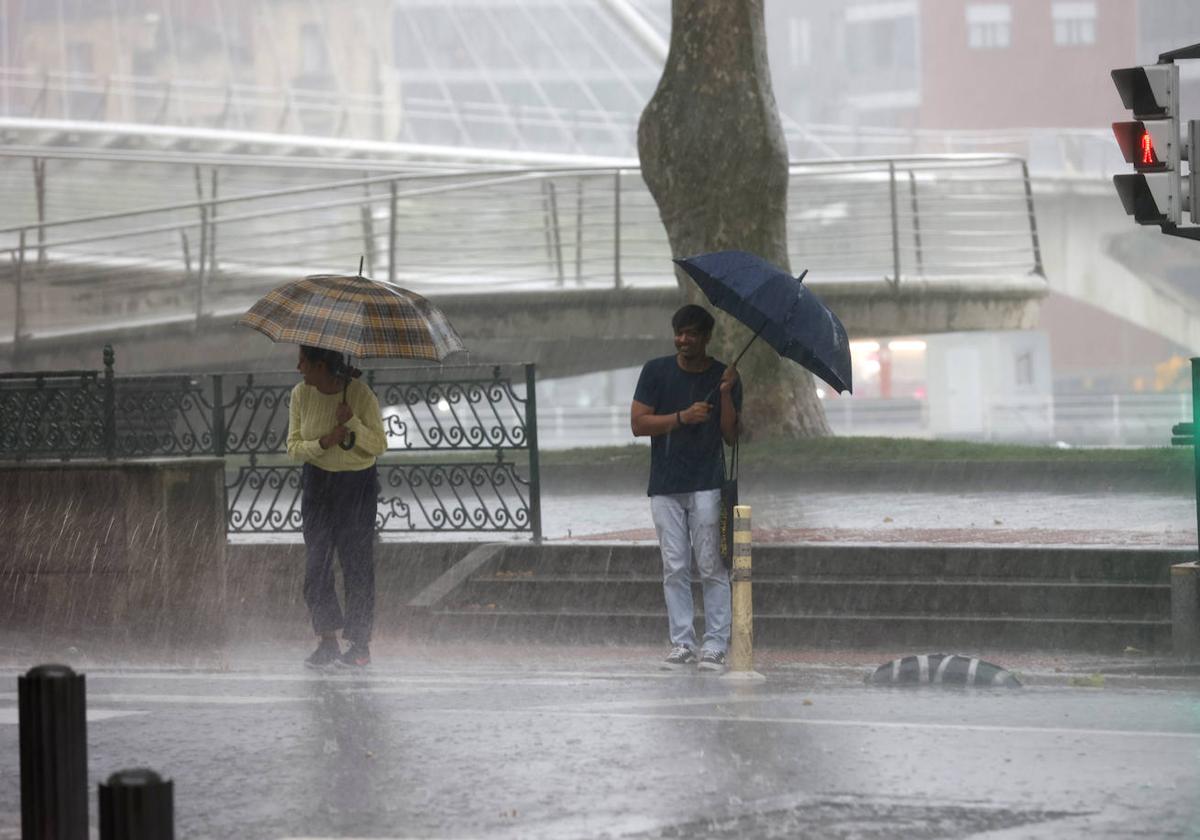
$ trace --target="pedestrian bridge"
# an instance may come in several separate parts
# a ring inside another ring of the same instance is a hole
[[[659,215],[634,162],[554,160],[535,166],[524,160],[436,159],[409,149],[401,156],[284,156],[286,138],[258,137],[255,144],[213,146],[210,138],[180,138],[171,144],[130,149],[107,128],[105,145],[80,145],[68,128],[36,136],[8,125],[10,145],[0,149],[0,180],[7,199],[0,211],[0,292],[11,305],[0,306],[0,355],[10,367],[29,369],[96,367],[100,344],[114,342],[124,371],[217,369],[231,366],[276,368],[292,349],[269,347],[253,332],[231,327],[237,316],[272,285],[310,273],[354,273],[363,258],[363,274],[411,288],[443,306],[479,360],[535,360],[547,376],[632,365],[669,348],[669,314],[682,300]],[[838,312],[851,335],[880,336],[1031,327],[1036,324],[1037,302],[1046,292],[1028,171],[1015,155],[967,154],[797,162],[791,167],[788,232],[793,268]]]

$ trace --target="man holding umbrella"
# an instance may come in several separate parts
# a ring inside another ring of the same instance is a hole
[[[651,462],[648,492],[662,557],[664,590],[672,648],[663,665],[675,669],[698,662],[702,670],[723,671],[730,635],[731,609],[729,577],[719,554],[720,488],[724,478],[723,445],[735,443],[742,398],[736,367],[726,366],[706,354],[714,324],[713,316],[700,306],[689,304],[679,309],[672,318],[676,354],[647,361],[638,380],[631,409],[631,424],[634,435],[651,437]],[[693,555],[701,577],[706,631],[698,654],[695,636],[691,573]]]

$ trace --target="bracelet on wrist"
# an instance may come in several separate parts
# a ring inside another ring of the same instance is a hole
[[[684,425],[681,417],[681,413],[682,412],[678,411],[676,413],[676,417],[677,423],[680,427]]]

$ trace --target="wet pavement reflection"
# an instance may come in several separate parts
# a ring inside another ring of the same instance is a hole
[[[1200,680],[1133,680],[1096,687],[1073,686],[1065,673],[1027,671],[1024,690],[865,686],[866,666],[767,663],[762,684],[658,669],[656,649],[632,648],[541,650],[516,646],[473,659],[444,650],[384,651],[367,675],[315,674],[298,667],[304,651],[283,646],[256,661],[248,652],[215,669],[87,668],[91,784],[122,766],[150,766],[175,780],[177,836],[190,838],[385,837],[966,837],[982,832],[1013,831],[1020,837],[1097,836],[1188,836],[1200,819]],[[19,837],[15,662],[0,673],[0,838]]]

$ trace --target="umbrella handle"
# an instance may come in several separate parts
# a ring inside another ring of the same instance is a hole
[[[735,359],[731,366],[735,367],[751,346],[759,336],[768,322],[764,321],[762,325],[755,333],[749,342],[745,346]],[[719,384],[709,392],[704,401],[710,403],[719,388]]]
[[[356,437],[354,432],[349,432],[347,437],[339,443],[340,448],[347,451],[351,450],[355,444]],[[347,378],[343,390],[343,404],[347,403],[347,397],[349,378]]]

